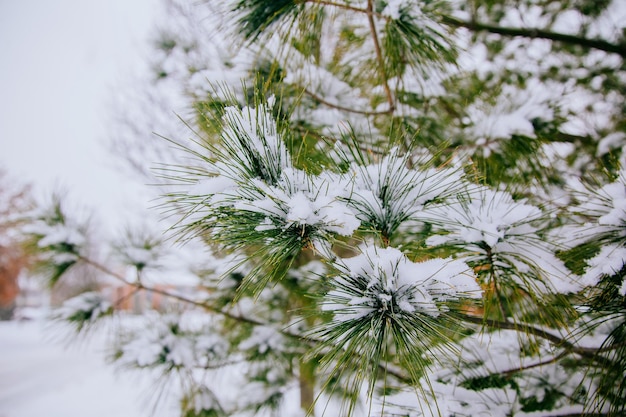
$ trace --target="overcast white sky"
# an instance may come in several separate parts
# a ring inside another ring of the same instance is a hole
[[[123,219],[128,206],[136,206],[137,187],[129,186],[129,181],[116,172],[114,162],[106,147],[108,114],[107,103],[113,88],[120,88],[131,74],[143,70],[148,52],[148,42],[160,5],[160,0],[0,0],[0,166],[7,170],[11,178],[34,184],[39,193],[50,192],[59,187],[69,190],[72,201],[81,206],[91,207],[114,222]]]

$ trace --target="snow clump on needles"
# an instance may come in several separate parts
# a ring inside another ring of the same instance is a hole
[[[364,246],[360,255],[339,261],[337,267],[339,274],[334,280],[334,289],[327,294],[327,301],[322,308],[335,314],[335,319],[340,321],[357,320],[370,315],[384,315],[392,317],[416,314],[438,315],[447,308],[442,302],[464,298],[481,298],[482,292],[471,270],[463,261],[437,258],[416,263],[411,261],[399,250],[393,247],[381,248],[374,246]]]

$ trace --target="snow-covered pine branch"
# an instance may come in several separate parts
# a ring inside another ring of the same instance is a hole
[[[119,359],[137,368],[166,370],[188,390],[181,395],[184,417],[258,414],[269,410],[282,415],[489,415],[542,416],[566,414],[621,415],[626,407],[623,378],[626,353],[624,261],[624,59],[604,51],[567,47],[550,37],[534,38],[528,33],[569,33],[567,39],[595,39],[617,45],[623,41],[625,9],[618,0],[538,3],[532,0],[483,2],[392,0],[229,0],[193,4],[173,0],[168,30],[159,37],[154,91],[160,91],[194,131],[194,141],[174,128],[162,132],[188,152],[162,155],[166,213],[175,216],[179,241],[198,244],[191,257],[199,264],[173,276],[194,275],[194,290],[187,294],[146,284],[163,270],[166,257],[150,241],[118,245],[124,261],[143,273],[134,281],[95,261],[90,266],[110,273],[137,291],[145,290],[177,300],[187,311],[156,316],[152,326],[142,319],[121,346]],[[70,254],[88,264],[79,241],[61,228],[40,233],[41,249],[53,254],[60,243],[68,244]],[[96,301],[76,304],[71,317],[89,320],[110,312]],[[210,381],[220,370],[237,373],[235,396]],[[190,329],[180,319],[189,313],[211,319],[211,325]],[[133,159],[142,164],[144,142]],[[492,28],[510,28],[517,38]]]

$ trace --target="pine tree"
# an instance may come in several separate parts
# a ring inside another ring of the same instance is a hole
[[[164,32],[159,40],[156,86],[179,87],[188,105],[185,119],[191,140],[163,132],[172,155],[164,155],[159,173],[164,191],[163,206],[178,240],[194,248],[199,289],[190,294],[153,286],[144,278],[159,268],[161,240],[141,235],[115,247],[137,274],[132,279],[83,254],[79,245],[37,234],[62,260],[87,263],[126,284],[177,300],[188,309],[143,317],[150,325],[122,330],[114,356],[126,366],[154,369],[182,385],[183,416],[257,415],[261,410],[282,415],[456,416],[461,415],[622,415],[626,410],[626,284],[624,280],[626,176],[624,172],[624,34],[618,18],[626,13],[619,1],[498,1],[472,2],[409,0],[234,0],[189,6],[192,13],[179,15],[183,31]],[[103,295],[91,292],[68,304],[61,314],[82,327],[115,314]],[[235,398],[223,387],[209,382],[221,372],[232,376],[241,393]],[[172,5],[183,12],[185,3]]]

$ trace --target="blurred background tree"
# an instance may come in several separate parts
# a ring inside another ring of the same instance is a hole
[[[23,270],[28,266],[30,258],[24,247],[24,239],[20,229],[26,220],[26,213],[32,209],[33,202],[28,186],[19,184],[4,171],[0,169],[0,320],[7,320],[12,318],[16,305],[16,301],[19,291],[18,279]]]

